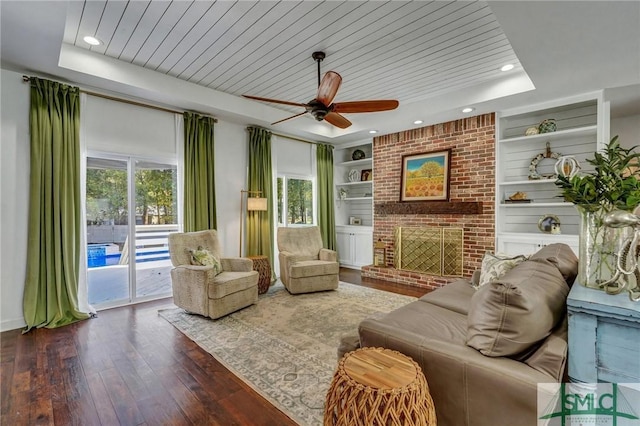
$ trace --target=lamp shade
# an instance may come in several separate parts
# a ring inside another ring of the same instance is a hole
[[[247,210],[250,211],[267,211],[267,198],[255,197],[250,197],[248,198],[247,199]]]

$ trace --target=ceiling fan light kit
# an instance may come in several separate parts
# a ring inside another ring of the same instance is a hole
[[[318,89],[316,97],[307,103],[299,103],[259,97],[248,95],[242,95],[247,98],[255,100],[305,108],[304,112],[286,118],[272,123],[274,125],[300,116],[309,113],[318,121],[325,121],[335,126],[343,129],[348,128],[352,124],[348,119],[341,115],[341,113],[360,113],[384,111],[392,110],[398,107],[399,103],[397,100],[377,100],[344,102],[332,103],[342,82],[341,76],[336,71],[329,71],[321,78],[320,64],[326,56],[324,52],[318,52],[312,53],[312,58],[317,62],[318,74]]]

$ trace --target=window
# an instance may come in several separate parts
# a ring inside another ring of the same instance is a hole
[[[86,190],[88,295],[89,303],[101,308],[171,295],[170,262],[168,248],[168,234],[177,231],[177,166],[171,162],[144,160],[129,156],[104,154],[88,156],[86,168]]]
[[[314,179],[309,177],[302,177],[283,175],[277,178],[278,221],[279,226],[307,226],[315,224],[315,200]]]

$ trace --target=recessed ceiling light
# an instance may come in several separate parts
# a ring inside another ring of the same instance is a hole
[[[417,125],[419,124],[422,124],[423,122],[423,120],[416,120],[412,123]]]
[[[512,70],[514,67],[514,65],[512,64],[507,64],[501,67],[501,71],[503,71],[503,72]]]
[[[370,130],[369,133],[371,134],[375,134],[379,131],[375,130]]]
[[[461,110],[463,111],[461,112],[465,113],[469,113],[475,110],[476,109],[471,107],[467,107]]]
[[[94,37],[90,36],[85,36],[83,39],[85,42],[93,46],[97,46],[102,44],[102,42],[98,39]]]

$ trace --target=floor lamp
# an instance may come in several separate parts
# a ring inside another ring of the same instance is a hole
[[[256,195],[261,195],[263,191],[255,191],[241,190],[240,220],[240,241],[239,256],[242,257],[243,235],[243,228],[245,224],[243,220],[244,214],[244,202],[245,194],[247,194],[247,211],[267,211],[267,198],[259,197]]]

